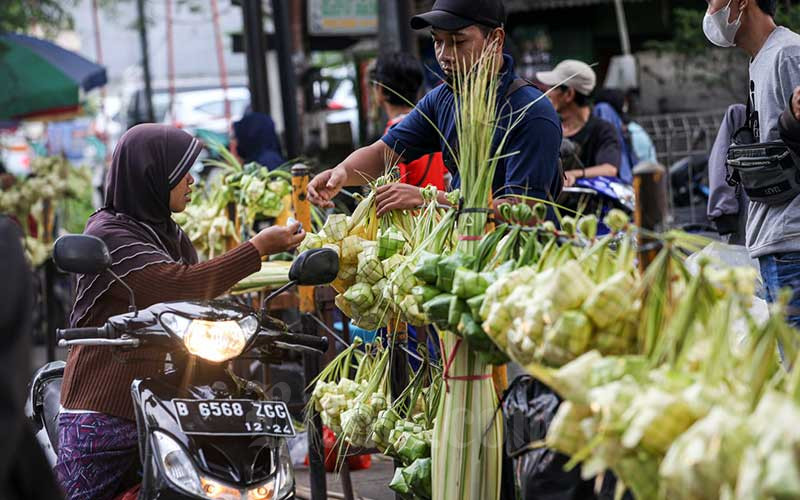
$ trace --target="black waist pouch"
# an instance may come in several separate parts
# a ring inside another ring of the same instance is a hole
[[[739,144],[735,139],[727,152],[728,183],[733,186],[740,185],[751,200],[769,205],[781,205],[795,198],[800,192],[800,173],[795,156],[783,142],[777,141],[761,143]]]

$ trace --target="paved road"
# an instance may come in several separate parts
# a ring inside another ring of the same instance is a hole
[[[369,469],[351,472],[351,479],[355,498],[365,500],[394,500],[394,492],[387,487],[394,474],[394,466],[392,461],[383,455],[372,455],[372,463]],[[309,472],[307,468],[299,468],[295,470],[297,485],[297,498],[310,498],[309,491]],[[328,493],[328,498],[343,499],[342,479],[337,473],[327,473],[326,478]]]

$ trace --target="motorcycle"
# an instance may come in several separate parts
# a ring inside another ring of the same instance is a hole
[[[621,179],[616,177],[597,176],[599,177],[578,178],[573,186],[563,188],[557,200],[557,204],[574,212],[585,214],[595,214],[602,221],[603,217],[613,208],[621,209],[629,215],[633,214],[635,207],[635,193],[632,187]],[[564,170],[581,169],[583,165],[578,155],[578,146],[567,139],[563,139],[559,156]],[[598,234],[606,234],[609,230],[602,222],[598,227]]]
[[[706,205],[710,193],[708,179],[708,168],[709,154],[696,154],[682,158],[669,167],[669,174],[673,205],[677,207],[684,207],[696,204]]]
[[[231,361],[253,358],[266,363],[280,362],[291,350],[318,355],[327,350],[328,338],[289,332],[285,325],[267,315],[266,306],[272,298],[294,285],[323,285],[334,280],[338,271],[338,256],[331,249],[316,249],[302,253],[291,266],[288,283],[268,296],[258,312],[231,301],[217,300],[204,302],[186,301],[159,303],[142,310],[136,309],[134,293],[121,279],[113,277],[129,291],[130,312],[109,318],[103,326],[57,330],[59,346],[89,345],[128,350],[134,350],[146,346],[164,350],[165,364],[157,377],[133,380],[131,389],[138,431],[142,479],[138,498],[151,499],[201,499],[282,500],[295,497],[295,481],[287,440],[296,434],[286,402],[270,400],[259,385],[240,378],[228,370]],[[37,437],[52,465],[57,455],[60,389],[64,368],[64,362],[52,362],[39,369],[30,384],[26,412],[37,433]],[[67,272],[85,274],[111,273],[109,252],[102,240],[88,235],[67,235],[56,240],[53,256],[58,267]]]

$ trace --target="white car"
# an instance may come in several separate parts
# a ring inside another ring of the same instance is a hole
[[[185,129],[191,133],[199,129],[204,129],[220,134],[229,134],[228,123],[225,118],[225,94],[222,88],[205,90],[187,91],[176,93],[172,111],[167,110],[162,121]],[[230,104],[230,114],[232,122],[241,118],[250,102],[250,93],[248,87],[230,87],[226,93]]]

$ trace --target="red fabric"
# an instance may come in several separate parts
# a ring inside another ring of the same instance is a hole
[[[122,494],[118,496],[115,500],[137,500],[139,495],[141,484],[139,484]]]
[[[442,153],[440,152],[430,155],[426,155],[406,164],[402,163],[398,164],[400,171],[401,181],[405,183],[422,187],[432,185],[441,190],[445,190],[444,180],[445,166],[443,162]],[[390,128],[400,122],[406,115],[401,115],[388,122],[385,132]]]
[[[335,435],[327,426],[323,426],[323,438],[325,471],[331,473],[336,472],[336,468],[338,459],[338,455],[334,449],[336,446],[336,439]],[[351,456],[347,458],[347,463],[350,471],[355,471],[371,468],[371,455],[359,455],[357,456]],[[309,465],[309,459],[306,455],[305,464]]]

